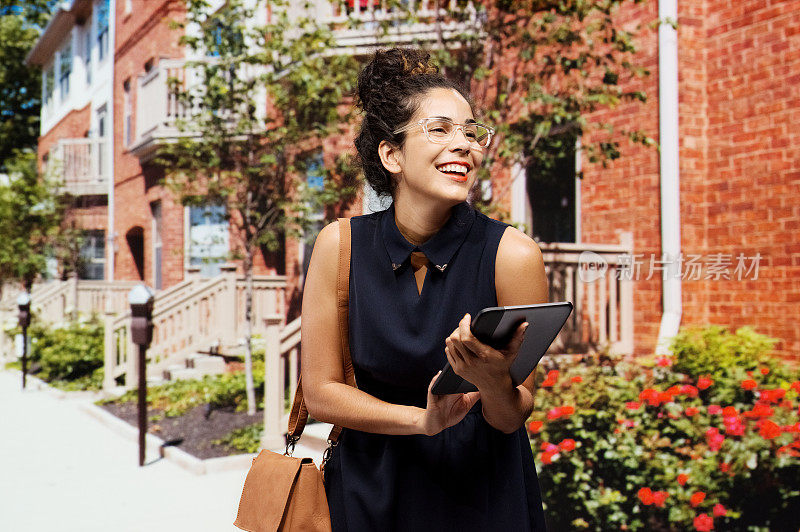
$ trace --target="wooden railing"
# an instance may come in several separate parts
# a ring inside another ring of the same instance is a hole
[[[633,280],[629,271],[629,260],[633,255],[632,237],[630,233],[622,233],[620,245],[552,243],[540,243],[548,279],[550,301],[572,301],[574,306],[573,312],[551,348],[551,352],[588,352],[608,347],[614,353],[629,354],[633,353]]]
[[[153,340],[148,351],[148,377],[158,377],[170,365],[182,362],[189,355],[200,349],[206,349],[212,345],[238,345],[245,332],[245,300],[244,279],[238,278],[233,271],[210,279],[194,278],[186,281],[167,291],[156,293],[153,312]],[[129,387],[138,381],[134,346],[130,333],[130,311],[107,317],[105,331],[105,374],[104,389],[116,387],[116,382],[124,377],[124,386]],[[286,281],[283,276],[254,277],[253,309],[254,333],[263,334],[267,331],[267,320],[277,315],[283,316]]]
[[[71,138],[59,140],[55,147],[51,152],[47,164],[46,169],[59,184],[59,190],[76,196],[87,195],[106,195],[108,190],[110,171],[110,154],[108,141],[104,138]]]
[[[264,402],[265,406],[264,419],[265,428],[261,447],[276,449],[283,445],[291,402],[296,394],[300,363],[300,340],[301,318],[296,319],[283,327],[282,316],[276,314],[266,320],[267,325],[265,333],[265,389]],[[287,385],[289,402],[285,401]]]
[[[402,20],[407,16],[400,9],[391,7],[386,2],[379,0],[347,0],[341,1],[319,0],[312,2],[309,11],[304,10],[305,2],[297,0],[290,7],[290,18],[305,16],[333,26],[337,47],[347,53],[363,53],[376,45],[387,46],[394,44],[410,44],[414,42],[435,42],[439,40],[446,41],[457,38],[469,29],[481,31],[477,24],[477,11],[473,2],[468,2],[460,11],[458,21],[452,16],[458,8],[456,0],[407,0],[407,10],[414,13],[416,21],[412,23]],[[394,21],[395,26],[385,33],[380,29],[380,22]]]

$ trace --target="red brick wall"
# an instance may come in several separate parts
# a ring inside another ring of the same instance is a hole
[[[183,58],[183,47],[178,45],[179,31],[168,28],[168,21],[182,18],[183,4],[176,0],[147,1],[133,0],[132,13],[124,14],[124,2],[117,2],[114,86],[115,175],[115,230],[117,234],[116,278],[122,280],[135,280],[140,278],[126,235],[140,227],[144,235],[143,280],[150,285],[154,285],[153,256],[153,222],[151,204],[160,200],[162,207],[162,287],[166,288],[181,281],[184,273],[183,258],[183,207],[175,202],[170,192],[158,184],[162,172],[151,166],[142,167],[139,158],[130,153],[124,145],[124,81],[130,79],[134,125],[136,121],[136,104],[138,76],[144,73],[145,62],[152,60],[155,66],[161,58]]]
[[[797,20],[800,4],[797,0],[778,2],[753,1],[731,2],[708,0],[706,35],[708,79],[708,169],[703,202],[707,209],[708,229],[708,252],[752,256],[759,252],[762,257],[758,279],[745,281],[730,280],[708,281],[709,302],[706,321],[731,326],[754,325],[756,330],[782,340],[776,349],[788,359],[800,364],[800,247],[797,236],[800,224],[800,102],[800,27]]]

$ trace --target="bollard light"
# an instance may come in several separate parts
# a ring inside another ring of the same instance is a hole
[[[17,298],[17,303],[19,311],[18,320],[19,318],[19,325],[22,330],[23,341],[22,356],[22,388],[25,389],[26,385],[27,359],[27,348],[28,344],[27,335],[27,331],[31,321],[31,314],[30,310],[31,300],[31,295],[26,291],[20,294]]]
[[[143,467],[145,458],[147,425],[146,384],[146,351],[152,341],[153,333],[153,326],[152,317],[154,301],[154,290],[140,283],[129,292],[128,299],[131,309],[131,340],[138,345],[138,414],[139,436],[139,465]]]
[[[133,343],[148,348],[152,340],[153,331],[152,316],[154,297],[154,292],[148,287],[142,284],[137,285],[129,292],[128,299],[131,309],[131,335]]]

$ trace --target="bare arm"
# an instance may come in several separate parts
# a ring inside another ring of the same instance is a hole
[[[534,372],[519,386],[513,386],[509,370],[524,336],[525,326],[521,325],[506,348],[498,350],[482,343],[473,336],[470,329],[471,316],[466,314],[455,331],[446,340],[446,355],[457,374],[476,385],[481,395],[483,416],[490,425],[506,433],[513,433],[526,421],[533,409]],[[498,305],[508,306],[547,302],[547,284],[541,251],[533,240],[513,227],[508,227],[505,232],[498,247],[495,276],[495,283]]]
[[[544,303],[548,301],[548,289],[542,253],[535,241],[515,228],[507,227],[498,248],[495,272],[495,282],[498,305],[503,306]],[[481,390],[484,418],[493,426],[508,433],[513,432],[525,423],[534,408],[533,402],[535,370],[523,383],[514,387],[509,374],[497,387]]]
[[[429,390],[427,409],[389,403],[345,384],[340,335],[337,316],[337,289],[339,233],[338,223],[331,223],[322,230],[316,240],[304,288],[301,323],[303,392],[309,415],[318,420],[365,432],[395,435],[424,434],[432,435],[460,421],[480,396],[477,392],[436,397]]]

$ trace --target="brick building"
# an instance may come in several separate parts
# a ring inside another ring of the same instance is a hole
[[[749,0],[737,3],[706,0],[695,2],[652,2],[626,6],[618,15],[624,24],[648,24],[660,17],[677,18],[678,30],[641,31],[639,63],[651,70],[651,76],[637,83],[648,96],[647,104],[626,104],[592,116],[622,128],[641,128],[661,143],[662,150],[623,144],[621,157],[605,168],[589,165],[578,149],[574,164],[565,168],[567,187],[546,187],[528,178],[525,168],[510,168],[495,175],[494,190],[509,188],[510,194],[497,200],[541,242],[566,242],[578,250],[628,241],[642,273],[631,281],[631,304],[626,304],[614,285],[586,314],[609,329],[629,312],[634,328],[631,349],[638,354],[652,352],[659,337],[673,335],[677,325],[716,323],[732,327],[751,324],[759,331],[782,340],[777,349],[786,358],[800,363],[800,245],[793,236],[800,225],[800,209],[795,203],[800,195],[800,134],[791,127],[800,117],[800,30],[792,15],[800,10],[800,0],[774,2]],[[83,227],[99,237],[90,251],[105,280],[141,280],[160,289],[179,283],[190,267],[201,266],[205,275],[214,275],[230,244],[227,226],[214,221],[213,210],[181,207],[158,182],[161,173],[151,160],[158,143],[173,134],[165,78],[181,68],[187,54],[167,21],[181,18],[184,8],[181,0],[75,0],[58,10],[28,59],[44,68],[42,127],[39,152],[42,163],[69,152],[84,165],[62,164],[66,179],[82,191],[75,211]],[[304,243],[289,241],[279,255],[258,259],[256,273],[287,274],[296,313],[303,270],[310,250]],[[663,253],[688,259],[699,255],[700,276],[663,281],[657,268]],[[319,154],[322,165],[350,144],[350,139],[332,139]],[[354,213],[374,207],[371,201],[357,202]],[[735,270],[740,253],[749,272]]]

